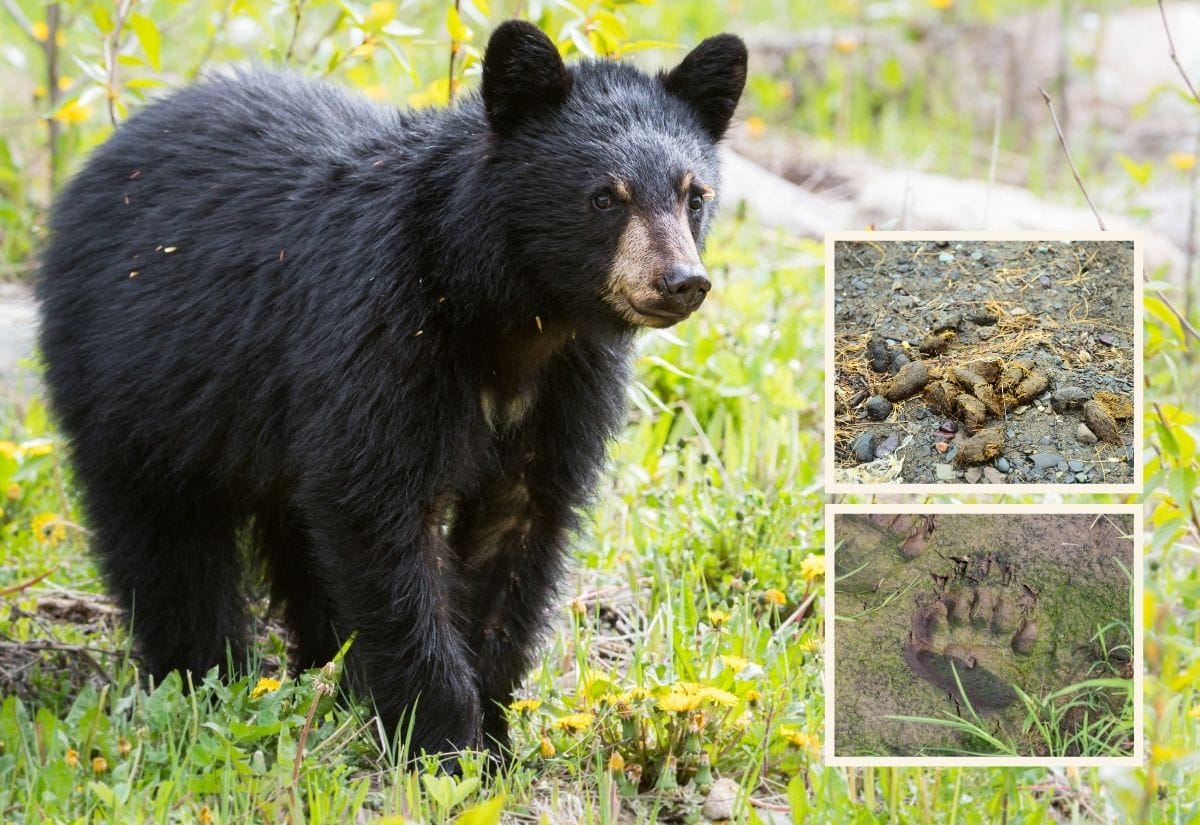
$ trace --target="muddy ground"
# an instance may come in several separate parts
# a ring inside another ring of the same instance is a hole
[[[1134,305],[1134,263],[1132,242],[1014,242],[854,241],[835,244],[835,467],[839,482],[974,483],[1133,483]],[[924,365],[929,376],[908,393],[893,380],[906,362]],[[929,395],[943,379],[954,397],[940,402]],[[989,431],[982,449],[963,442],[980,430]],[[991,369],[1012,374],[1012,380],[986,374]],[[985,386],[971,389],[982,373]]]
[[[834,666],[835,748],[837,755],[928,755],[987,751],[983,744],[942,726],[890,720],[887,716],[971,717],[954,680],[956,671],[970,702],[991,734],[1017,745],[1020,755],[1045,755],[1039,742],[1020,733],[1025,711],[1013,688],[1037,697],[1090,677],[1133,678],[1130,636],[1125,628],[1107,632],[1107,655],[1093,638],[1099,628],[1117,620],[1131,627],[1130,600],[1133,553],[1131,516],[1051,514],[1034,515],[992,514],[915,516],[838,514],[836,518]]]

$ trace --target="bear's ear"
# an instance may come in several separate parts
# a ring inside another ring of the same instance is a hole
[[[689,104],[698,115],[702,125],[714,141],[723,136],[735,111],[746,81],[748,56],[746,46],[738,36],[725,33],[706,39],[693,49],[678,66],[659,78],[669,93]]]
[[[565,102],[571,87],[571,79],[554,43],[535,25],[522,20],[510,20],[500,25],[493,33],[488,43],[483,63],[482,94],[486,114],[495,132],[501,135],[509,134],[524,121],[557,109]]]

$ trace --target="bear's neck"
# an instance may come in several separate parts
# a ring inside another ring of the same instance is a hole
[[[565,348],[576,332],[565,324],[551,322],[536,316],[531,320],[497,331],[488,346],[489,358],[485,366],[481,391],[481,405],[487,425],[494,431],[505,431],[522,423],[535,403],[539,377],[549,362]]]

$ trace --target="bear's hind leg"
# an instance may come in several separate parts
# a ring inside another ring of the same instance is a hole
[[[149,672],[160,680],[172,670],[179,670],[186,683],[188,670],[196,684],[213,665],[226,672],[231,664],[235,672],[245,666],[247,612],[242,586],[242,567],[235,539],[235,525],[230,513],[218,505],[205,505],[200,499],[182,495],[171,498],[108,488],[98,496],[85,486],[89,514],[95,533],[93,544],[112,593],[130,618],[134,638]]]
[[[335,619],[325,583],[325,574],[318,562],[310,535],[299,513],[288,508],[260,515],[256,523],[256,537],[268,567],[272,609],[282,603],[285,622],[293,637],[293,649],[289,665],[293,672],[322,666],[333,658],[340,645],[335,629]]]

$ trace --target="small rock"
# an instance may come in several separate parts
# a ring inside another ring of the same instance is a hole
[[[1084,472],[1079,472],[1074,475],[1075,480],[1082,483],[1089,481],[1089,474]]]
[[[1063,483],[1067,484],[1071,484],[1075,483],[1075,477],[1072,475],[1068,475],[1062,479]]]
[[[938,240],[934,242],[935,247],[944,249],[949,247],[950,243],[948,240]]]
[[[733,816],[734,808],[741,792],[739,784],[730,778],[722,778],[715,781],[701,809],[702,816],[712,821],[730,820]]]
[[[1076,438],[1080,443],[1088,445],[1097,443],[1098,438],[1085,423],[1080,423],[1076,431]]]
[[[1009,309],[1008,312],[1009,315],[1014,317],[1019,316],[1023,316],[1029,314],[1027,309],[1020,306],[1016,306]]]
[[[990,327],[981,327],[976,330],[976,335],[979,340],[984,341],[988,340],[993,337],[996,333],[994,329]]]
[[[981,468],[977,466],[972,466],[965,471],[964,477],[967,483],[974,484],[978,483],[983,476],[983,472]]]
[[[1055,468],[1060,473],[1068,471],[1068,463],[1064,460],[1060,459]]]
[[[1047,275],[1042,275],[1039,280],[1040,286],[1044,289],[1050,289],[1052,285],[1051,279]]]
[[[886,373],[892,357],[891,352],[883,338],[877,333],[873,333],[867,342],[865,350],[868,362],[872,370],[882,373]]]
[[[855,458],[858,463],[866,463],[872,461],[875,457],[876,437],[870,432],[862,432],[851,443],[850,449]]]
[[[938,255],[939,262],[946,263],[952,263],[955,259],[954,253],[945,252]]]
[[[1014,415],[1021,415],[1029,409],[1028,405],[1022,405],[1017,407],[1014,411]]]
[[[1079,387],[1070,386],[1060,388],[1051,395],[1051,403],[1055,410],[1062,412],[1078,406],[1091,398],[1091,393]]]
[[[852,290],[859,291],[864,291],[867,287],[867,283],[865,279],[860,276],[856,276],[851,279],[849,286]]]
[[[958,476],[957,472],[953,466],[949,464],[935,464],[934,469],[937,480],[943,482],[952,482],[957,480]]]
[[[890,366],[888,371],[894,375],[905,365],[911,362],[909,358],[903,350],[898,347],[892,350],[892,356]]]
[[[1049,251],[1047,247],[1045,246],[1038,246],[1037,248],[1037,252],[1040,253],[1045,254]]]
[[[959,450],[958,444],[952,444],[950,448],[947,452],[945,458],[946,462],[952,462],[956,456]]]
[[[1001,456],[995,460],[995,469],[1001,473],[1006,474],[1010,472],[1011,468],[1010,462],[1005,457]]]
[[[1037,470],[1042,471],[1048,470],[1056,467],[1063,460],[1060,456],[1056,454],[1045,452],[1038,452],[1029,457]]]
[[[938,441],[933,445],[935,450],[939,453],[946,453],[949,448],[949,444],[945,441]]]
[[[971,253],[970,258],[974,261],[980,261],[983,257],[983,252],[976,250]]]
[[[935,317],[929,331],[935,334],[948,330],[956,330],[961,326],[962,320],[961,314],[956,312],[943,312]]]
[[[874,454],[876,458],[881,458],[891,454],[899,447],[899,437],[893,432],[875,447]]]
[[[996,484],[1004,484],[1007,480],[1003,472],[994,467],[988,466],[982,469],[984,479],[989,483]]]
[[[887,418],[891,413],[893,408],[893,404],[881,395],[875,395],[868,398],[864,406],[869,418],[877,421],[881,421]]]
[[[977,311],[967,319],[973,323],[980,326],[992,326],[998,323],[999,317],[987,310]]]
[[[957,422],[950,419],[946,419],[940,424],[939,429],[942,432],[953,434],[958,432],[959,426]]]
[[[1052,435],[1046,435],[1041,437],[1040,443],[1047,446],[1053,445],[1055,440]]]
[[[1117,345],[1117,341],[1114,336],[1107,332],[1103,332],[1098,335],[1096,340],[1100,343],[1106,346],[1113,347]]]
[[[1070,470],[1077,473],[1083,472],[1085,467],[1084,462],[1077,460],[1070,460],[1067,462]]]
[[[1124,461],[1128,462],[1132,462],[1134,457],[1134,452],[1132,447],[1127,447],[1122,457]]]

